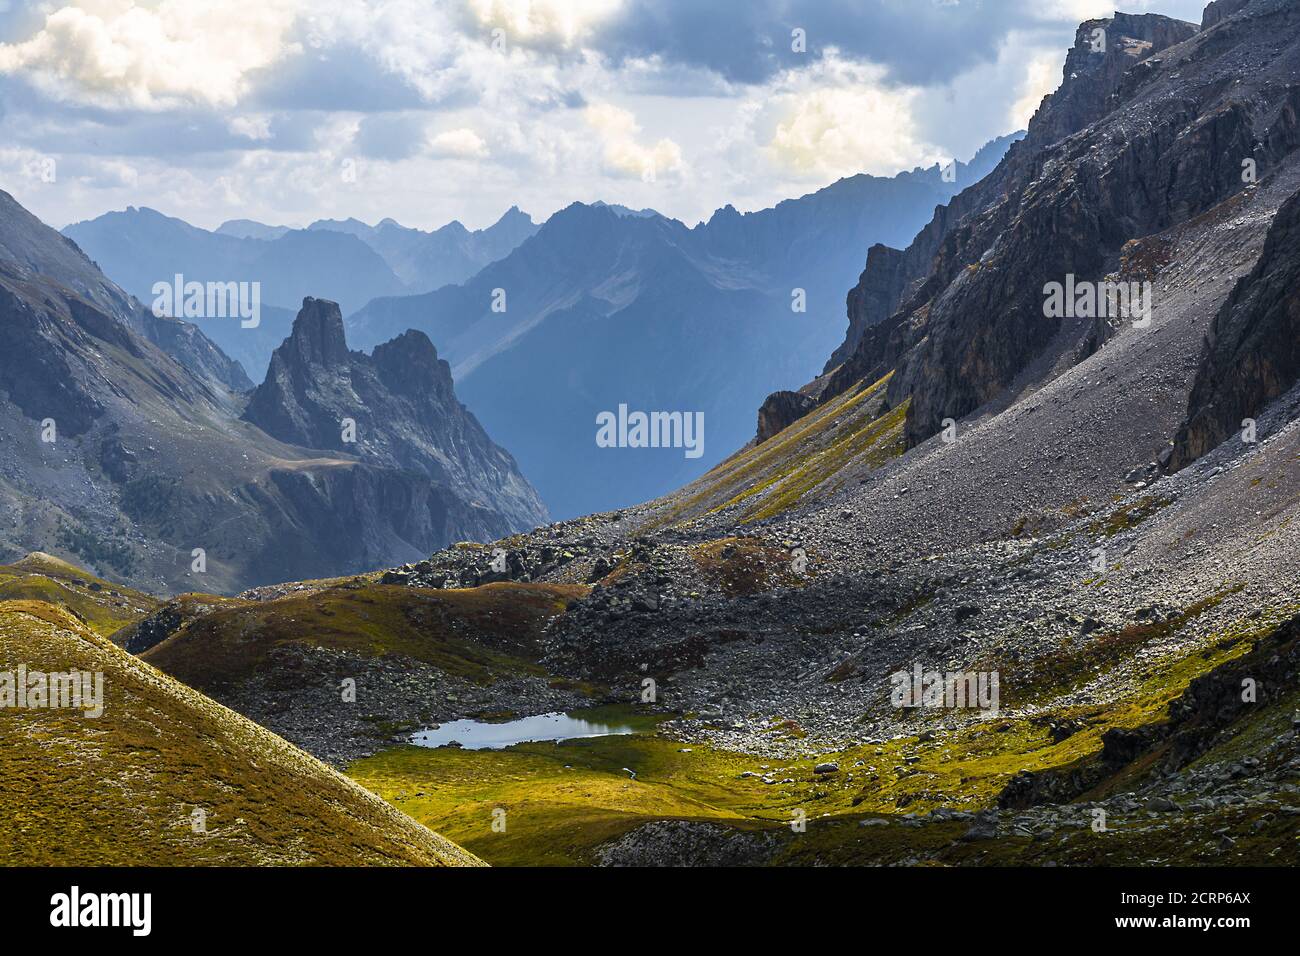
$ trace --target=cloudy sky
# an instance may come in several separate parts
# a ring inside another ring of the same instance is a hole
[[[294,225],[325,217],[391,218],[427,229],[457,218],[474,228],[487,225],[514,203],[540,219],[575,200],[649,206],[692,223],[729,201],[743,210],[763,207],[860,171],[886,175],[953,156],[965,159],[990,138],[1023,127],[1039,100],[1059,83],[1062,60],[1080,20],[1110,14],[1115,0],[0,0],[0,185],[55,227],[130,205],[146,205],[210,228],[231,217]],[[1123,9],[1199,20],[1204,0],[1128,0]]]

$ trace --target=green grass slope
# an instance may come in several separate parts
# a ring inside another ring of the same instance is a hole
[[[0,602],[0,670],[86,671],[103,673],[105,709],[98,719],[65,709],[0,709],[0,863],[16,865],[475,865],[478,860],[282,739],[136,659],[59,607],[36,601]],[[194,810],[206,813],[206,832],[194,832]]]
[[[361,760],[347,769],[352,778],[427,825],[437,827],[493,865],[564,866],[592,864],[595,847],[640,825],[662,819],[706,820],[746,828],[790,818],[781,798],[755,782],[738,780],[739,774],[757,765],[757,758],[696,746],[684,754],[682,745],[656,735],[587,738],[555,743],[527,743],[500,750],[463,751],[456,748],[401,747]],[[636,780],[623,768],[636,770]]]
[[[689,521],[706,513],[725,512],[741,524],[776,516],[805,501],[835,491],[854,475],[879,467],[903,452],[902,431],[908,404],[889,410],[884,402],[889,375],[874,383],[860,381],[825,405],[815,409],[763,443],[746,446],[693,483],[655,503],[647,529]]]
[[[276,646],[298,643],[375,657],[391,654],[406,656],[475,682],[488,682],[495,673],[526,671],[544,673],[537,665],[541,627],[587,589],[579,586],[500,583],[466,590],[432,590],[389,585],[344,585],[263,602],[231,601],[205,615],[182,625],[172,636],[143,654],[143,659],[191,686],[209,691],[235,687],[265,666]]]
[[[40,552],[34,552],[12,565],[0,565],[0,600],[35,600],[61,607],[94,631],[105,636],[134,623],[157,610],[161,602],[150,595],[104,580],[54,556]]]

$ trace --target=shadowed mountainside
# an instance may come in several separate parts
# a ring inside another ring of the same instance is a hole
[[[1212,323],[1189,400],[1188,417],[1176,436],[1168,464],[1173,470],[1188,465],[1233,434],[1243,431],[1247,418],[1254,418],[1300,378],[1300,192],[1280,209],[1270,229],[1262,255],[1250,276],[1242,277]]]

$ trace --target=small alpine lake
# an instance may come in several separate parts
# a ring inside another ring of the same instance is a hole
[[[435,748],[457,744],[465,750],[501,749],[523,743],[555,741],[642,733],[652,728],[653,721],[618,712],[620,708],[595,708],[571,713],[554,712],[504,721],[489,721],[466,719],[450,721],[433,728],[417,730],[410,737],[410,743],[423,747]]]

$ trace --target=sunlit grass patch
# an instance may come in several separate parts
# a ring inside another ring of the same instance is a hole
[[[219,609],[194,621],[143,655],[144,659],[193,686],[208,689],[238,684],[267,664],[270,654],[281,645],[301,644],[375,657],[397,654],[478,683],[490,683],[500,673],[546,674],[538,664],[541,628],[587,590],[583,586],[501,583],[469,589],[439,590],[386,585],[335,588],[263,602],[247,602]]]

